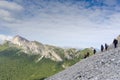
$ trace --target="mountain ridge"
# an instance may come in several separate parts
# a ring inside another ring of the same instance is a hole
[[[15,47],[22,49],[22,51],[29,55],[40,55],[40,56],[36,62],[40,61],[43,57],[48,58],[54,61],[59,61],[57,62],[62,61],[65,59],[70,60],[71,60],[80,56],[81,54],[81,52],[82,50],[74,48],[63,48],[59,47],[46,44],[43,44],[37,41],[30,41],[25,38],[18,35],[17,35],[10,41],[8,42],[17,46]],[[92,52],[93,48],[88,48],[87,48],[89,52],[90,50],[90,54],[94,53]]]

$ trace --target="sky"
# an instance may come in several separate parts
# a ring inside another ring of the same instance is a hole
[[[108,43],[106,44],[111,44],[114,38],[116,38],[120,33],[120,0],[0,0],[0,42],[2,42],[7,39],[8,40],[12,39],[15,35],[19,35],[24,37],[28,39],[29,40],[35,40],[45,44],[48,44],[62,47],[66,47],[85,48],[90,47],[99,48],[101,44]]]

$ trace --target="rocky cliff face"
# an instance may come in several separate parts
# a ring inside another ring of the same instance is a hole
[[[103,53],[99,52],[97,53],[99,54],[94,55],[83,60],[77,63],[71,67],[70,67],[67,69],[61,72],[46,79],[44,80],[120,80],[120,46],[119,48],[120,44],[118,44],[118,48],[116,48],[116,49],[111,46],[110,46],[111,48],[107,51],[101,52]],[[118,37],[117,39],[119,40]]]
[[[57,54],[53,51],[54,46],[53,48],[52,45],[50,49],[48,46],[42,44],[42,43],[35,41],[30,41],[18,35],[14,37],[12,41],[12,43],[17,45],[21,48],[22,48],[25,53],[33,55],[40,55],[41,56],[38,60],[38,61],[44,57],[47,58],[49,58],[55,61],[62,61],[62,58]]]
[[[25,54],[26,53],[31,53],[44,55],[42,53],[44,52],[44,48],[45,49],[43,44],[36,41],[30,41],[18,35],[14,37],[12,41],[12,43],[13,43],[19,46],[23,49],[24,49]]]
[[[12,39],[12,43],[16,45],[18,47],[22,49],[26,54],[35,55],[40,55],[40,57],[37,61],[37,62],[41,60],[43,57],[48,58],[55,61],[63,61],[65,59],[70,59],[68,60],[73,59],[75,59],[73,58],[79,57],[80,53],[80,50],[73,48],[65,49],[58,47],[49,45],[45,45],[39,42],[35,41],[30,41],[18,35],[16,36]]]

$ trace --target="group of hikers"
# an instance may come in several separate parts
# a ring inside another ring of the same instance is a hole
[[[104,50],[104,46],[102,44],[101,46],[101,52],[105,51]],[[105,42],[105,49],[107,52],[108,46]]]
[[[109,46],[106,42],[104,46],[102,44],[101,47],[101,52],[106,51],[107,51]],[[118,41],[119,40],[115,39],[113,41],[114,48],[117,48],[118,46]],[[86,55],[85,53],[84,59],[85,58],[89,57],[90,53],[88,51]],[[93,49],[93,54],[96,54],[97,50],[96,52],[96,49]]]
[[[105,43],[105,48],[102,44],[101,47],[101,51],[102,53],[105,49],[107,51],[109,46]],[[116,40],[115,38],[113,41],[114,48],[117,48],[118,42],[117,38]]]

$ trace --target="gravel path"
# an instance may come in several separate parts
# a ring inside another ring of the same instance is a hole
[[[79,62],[65,70],[58,73],[44,80],[120,80],[120,47],[115,49],[111,49],[108,51],[106,51],[102,53],[99,53],[95,55],[85,59]]]

